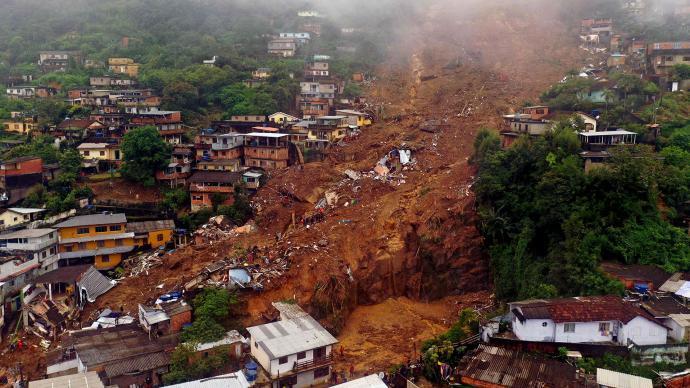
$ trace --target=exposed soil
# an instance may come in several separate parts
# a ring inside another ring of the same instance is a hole
[[[95,202],[105,204],[140,205],[146,203],[148,204],[161,202],[162,197],[160,191],[155,187],[147,187],[129,182],[125,182],[122,178],[116,178],[111,180],[106,180],[98,182],[87,182],[85,185],[92,189],[94,193],[94,197]]]

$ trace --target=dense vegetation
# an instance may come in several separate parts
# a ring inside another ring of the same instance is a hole
[[[227,353],[210,351],[208,357],[203,357],[199,354],[194,354],[197,344],[217,341],[224,337],[228,329],[234,328],[233,314],[232,309],[238,302],[237,296],[226,289],[216,288],[205,288],[194,299],[193,303],[194,311],[194,320],[191,326],[184,328],[180,339],[184,342],[177,346],[172,355],[170,372],[163,376],[166,384],[173,384],[208,377],[226,365],[229,357]]]
[[[661,151],[667,158],[661,161],[648,145],[614,149],[611,163],[606,168],[596,169],[586,174],[578,154],[579,144],[573,129],[562,122],[553,133],[537,139],[521,138],[509,149],[501,149],[497,134],[487,130],[480,131],[475,143],[475,162],[479,169],[479,180],[475,185],[482,231],[491,256],[497,297],[504,299],[618,293],[622,291],[620,283],[610,280],[598,268],[601,260],[658,265],[668,271],[690,270],[690,238],[685,230],[673,225],[689,198],[690,186],[689,127],[678,130],[670,137],[669,146]]]

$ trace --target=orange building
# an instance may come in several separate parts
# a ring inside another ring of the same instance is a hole
[[[65,266],[83,264],[93,264],[99,270],[107,270],[117,267],[125,256],[135,248],[134,239],[135,233],[126,231],[127,223],[125,214],[94,214],[92,215],[76,216],[53,226],[58,229],[59,240],[60,266]]]
[[[159,220],[155,221],[133,222],[127,223],[126,231],[129,232],[134,233],[134,245],[138,247],[143,247],[158,248],[172,242],[172,238],[175,225],[173,220]]]
[[[289,141],[288,140],[289,135],[278,133],[253,132],[245,135],[244,155],[245,161],[245,165],[251,167],[259,167],[269,169],[287,167],[290,163]]]
[[[190,186],[191,206],[191,210],[195,212],[204,208],[209,208],[213,206],[214,197],[218,197],[222,199],[219,204],[222,205],[232,205],[234,202],[234,185],[240,181],[242,177],[241,173],[221,171],[198,171],[193,174],[189,180]]]

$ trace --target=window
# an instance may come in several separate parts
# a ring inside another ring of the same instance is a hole
[[[683,58],[683,62],[690,62],[690,56],[684,56]]]
[[[673,56],[666,56],[665,59],[665,61],[669,62],[673,62],[674,58]]]
[[[119,239],[117,240],[115,240],[116,247],[117,246],[122,246],[123,244],[123,240]]]
[[[297,359],[300,360],[306,358],[306,352],[301,352],[297,353]]]
[[[81,242],[83,243],[78,243],[78,249],[83,250],[87,249],[86,248],[86,243],[85,243]]]
[[[330,367],[326,366],[326,367],[319,368],[314,370],[314,379],[322,378],[330,375]]]
[[[109,228],[110,231],[120,231],[121,229],[121,225],[111,225]]]
[[[162,234],[158,234],[157,237],[157,241],[163,241],[164,239],[164,235]]]
[[[105,151],[100,151],[100,156],[105,156]]]
[[[104,247],[105,247],[105,241],[97,241],[97,247],[101,248]]]
[[[101,257],[101,261],[104,262],[109,262],[110,260],[108,255],[102,255]]]
[[[107,231],[107,227],[105,226],[98,226],[94,228],[97,233],[102,233]]]
[[[77,234],[87,234],[89,233],[89,229],[88,227],[84,227],[82,228],[77,228]]]
[[[542,327],[547,327],[548,325],[548,323],[547,322],[543,322],[542,325]]]
[[[564,332],[569,333],[574,333],[575,331],[575,323],[565,323],[564,326]]]
[[[88,151],[83,151],[83,155],[85,156],[89,156],[90,154],[90,152]]]
[[[73,246],[71,245],[66,245],[65,247],[65,251],[68,252],[72,252],[73,250]]]
[[[288,357],[286,356],[282,357],[281,356],[278,360],[278,362],[280,365],[285,364],[288,362]]]
[[[326,355],[326,349],[325,347],[321,347],[313,350],[313,358],[315,359],[324,358]]]

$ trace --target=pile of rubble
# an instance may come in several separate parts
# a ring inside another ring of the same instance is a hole
[[[266,284],[283,276],[290,268],[290,249],[282,252],[277,252],[268,248],[262,249],[254,247],[248,251],[231,258],[227,258],[213,263],[205,268],[196,276],[184,284],[183,288],[188,291],[197,288],[202,288],[206,286],[215,286],[232,288],[251,289],[258,291],[263,290]]]
[[[143,274],[148,275],[150,269],[157,267],[163,264],[162,256],[164,256],[165,252],[161,250],[142,254],[128,258],[123,263],[123,268],[125,269],[127,277],[137,277]]]
[[[208,223],[203,225],[196,230],[193,235],[196,244],[208,244],[212,245],[214,242],[242,234],[247,234],[256,230],[256,226],[252,223],[248,223],[243,226],[235,226],[227,216],[219,215],[220,216],[211,217]]]

